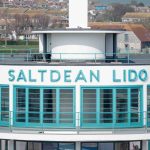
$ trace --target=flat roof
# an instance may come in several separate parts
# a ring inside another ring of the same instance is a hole
[[[28,54],[28,56],[27,58],[27,54],[4,54],[0,55],[0,65],[29,65],[34,66],[38,65],[45,66],[104,66],[114,66],[119,65],[123,66],[130,65],[150,65],[150,54],[131,54],[129,55],[125,54],[117,55],[116,58],[107,58],[104,60],[98,60],[94,61],[90,60],[53,60],[46,60],[42,58],[36,60],[32,59],[33,55],[42,55],[39,53],[35,53],[37,54]]]
[[[46,30],[38,30],[32,31],[33,34],[37,34],[48,33],[121,33],[125,31],[126,30],[97,30],[96,28],[96,30],[88,28],[85,29],[81,28],[83,29],[78,28],[80,29],[66,28],[68,29],[60,29]]]

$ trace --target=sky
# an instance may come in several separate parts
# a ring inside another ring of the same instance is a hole
[[[125,3],[129,3],[133,0],[99,0],[101,3],[106,4],[113,3],[114,2]],[[150,7],[150,0],[135,0],[138,2],[142,2],[146,5],[149,5]]]

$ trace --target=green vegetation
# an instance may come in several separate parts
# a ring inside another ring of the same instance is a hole
[[[26,51],[34,52],[38,52],[38,41],[27,41],[29,42],[18,40],[20,41],[7,41],[7,45],[5,45],[5,41],[0,41],[0,53],[4,53],[15,52],[19,53],[19,52],[23,53],[21,52],[28,52]]]

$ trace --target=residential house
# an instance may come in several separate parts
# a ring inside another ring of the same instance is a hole
[[[127,13],[129,12],[127,12],[122,18],[122,22],[123,22],[127,23],[125,22],[131,23],[146,22],[150,20],[150,12],[143,12],[145,13],[141,12],[143,13],[139,12],[140,13],[136,12]]]
[[[150,31],[143,26],[143,25],[138,24],[134,24],[116,23],[90,23],[90,26],[95,29],[100,29],[117,30],[122,29],[125,31],[117,35],[117,48],[118,52],[124,53],[128,52],[133,53],[145,52],[149,51],[150,45]]]

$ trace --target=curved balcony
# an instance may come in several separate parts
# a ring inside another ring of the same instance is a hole
[[[7,111],[2,111],[0,114],[0,128],[3,129],[3,128],[11,131],[16,130],[31,130],[29,129],[36,131],[63,130],[70,130],[75,131],[79,133],[81,131],[87,131],[89,132],[93,130],[100,131],[100,130],[107,131],[116,131],[120,129],[119,131],[130,130],[132,131],[137,130],[141,131],[142,130],[146,131],[149,129],[150,125],[150,112],[130,112],[114,113],[112,114],[109,112],[101,113],[97,112],[98,116],[104,116],[95,120],[92,115],[96,113],[94,112],[75,113],[63,112],[64,113],[58,112],[48,112],[37,112],[29,111],[31,112],[21,111],[13,111],[15,112]],[[110,113],[113,117],[109,117]]]

